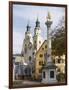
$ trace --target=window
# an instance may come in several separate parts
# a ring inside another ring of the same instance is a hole
[[[41,54],[38,56],[43,57],[43,55]]]
[[[58,63],[60,63],[60,61],[62,60],[58,59]]]
[[[39,61],[39,65],[42,65],[43,63],[43,61]]]
[[[29,61],[31,61],[31,56],[29,56]]]
[[[53,59],[53,63],[55,64],[55,59]]]
[[[36,41],[33,42],[36,43]]]
[[[54,71],[50,71],[50,78],[54,78]]]
[[[36,54],[34,53],[33,51],[32,55]]]
[[[25,45],[26,47],[26,44]]]
[[[45,48],[47,48],[47,45],[45,45]]]
[[[32,44],[30,42],[28,46],[29,46],[29,50],[30,49],[32,48]]]
[[[41,41],[39,41],[39,44],[41,44]]]
[[[45,72],[43,72],[43,78],[45,78]]]
[[[57,70],[57,72],[60,72],[61,71],[59,67]]]
[[[42,73],[42,71],[43,70],[39,69],[39,73]]]
[[[19,65],[19,62],[15,62],[15,65]]]
[[[41,49],[44,50],[44,48]]]

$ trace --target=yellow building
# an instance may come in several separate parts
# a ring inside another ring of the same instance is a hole
[[[43,65],[45,61],[45,59],[47,48],[47,41],[45,40],[39,49],[36,53],[35,58],[36,58],[35,61],[35,79],[39,79],[38,80],[41,78],[42,68]]]
[[[61,72],[61,73],[65,73],[65,55],[61,55],[63,56],[60,56],[60,58],[57,56],[56,55],[54,60],[56,60],[54,62],[57,67],[57,74]]]

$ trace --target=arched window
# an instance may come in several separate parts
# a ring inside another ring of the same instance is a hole
[[[46,74],[45,76],[45,71],[43,71],[43,78],[45,78]]]
[[[54,78],[54,71],[50,71],[50,78]]]
[[[29,49],[33,48],[32,47],[31,41],[28,46],[29,46]]]

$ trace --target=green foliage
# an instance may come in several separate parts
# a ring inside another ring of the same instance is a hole
[[[65,74],[61,73],[60,72],[57,76],[58,83],[59,82],[64,82],[65,80]]]
[[[58,55],[58,56],[62,55],[66,53],[66,35],[65,28],[65,24],[63,25],[61,24],[60,28],[58,25],[57,27],[59,28],[55,28],[56,31],[52,38],[52,54],[54,55]]]

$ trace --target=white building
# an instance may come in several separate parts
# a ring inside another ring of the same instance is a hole
[[[30,72],[31,70],[30,74],[32,75],[32,72],[34,68],[33,69],[34,66],[35,54],[42,44],[43,41],[41,35],[40,23],[38,19],[37,17],[36,24],[34,30],[34,34],[32,37],[31,30],[31,26],[30,28],[29,23],[26,28],[25,37],[23,42],[22,51],[24,55],[24,59],[25,63],[29,64],[28,65],[28,67],[32,67],[31,68]]]

